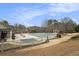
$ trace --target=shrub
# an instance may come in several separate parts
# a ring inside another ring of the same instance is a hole
[[[37,30],[31,30],[31,33],[37,33]]]
[[[61,34],[57,34],[57,38],[61,38]]]

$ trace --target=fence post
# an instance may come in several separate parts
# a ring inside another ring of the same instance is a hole
[[[47,42],[49,42],[49,39],[47,35]]]
[[[20,48],[22,48],[21,41],[20,39]]]

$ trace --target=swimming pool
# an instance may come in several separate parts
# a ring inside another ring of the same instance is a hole
[[[19,37],[17,39],[19,40],[15,40],[19,42],[15,44],[20,45],[18,44],[23,45],[30,45],[37,44],[45,42],[50,39],[55,38],[56,38],[57,33],[26,33],[28,34],[18,35],[20,34],[16,35]]]

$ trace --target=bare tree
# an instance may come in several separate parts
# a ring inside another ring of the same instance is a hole
[[[68,17],[66,17],[62,19],[61,22],[63,26],[64,30],[63,28],[64,32],[74,32],[75,30],[76,23],[70,18]]]

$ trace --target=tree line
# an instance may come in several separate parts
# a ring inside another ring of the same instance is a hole
[[[9,21],[4,20],[0,22],[2,24],[6,26],[6,27],[10,27],[11,30],[16,33],[19,33],[24,32],[22,33],[29,32],[33,32],[31,33],[35,32],[33,33],[37,32],[35,33],[42,32],[47,32],[51,33],[54,32],[67,33],[79,32],[79,24],[78,24],[74,21],[72,21],[74,20],[68,17],[65,17],[59,20],[57,19],[47,19],[43,21],[41,27],[37,26],[33,26],[29,27],[26,28],[26,26],[21,24],[17,24],[11,25],[7,22]]]
[[[78,24],[72,20],[72,19],[68,17],[65,17],[59,20],[61,21],[56,20],[58,19],[48,19],[44,21],[42,25],[43,27],[47,27],[46,32],[55,32],[68,33],[79,32],[79,24]]]
[[[8,21],[4,20],[2,21],[0,21],[0,25],[1,24],[13,31],[15,33],[19,33],[26,32],[26,26],[22,25],[23,24],[18,24],[10,25]]]

